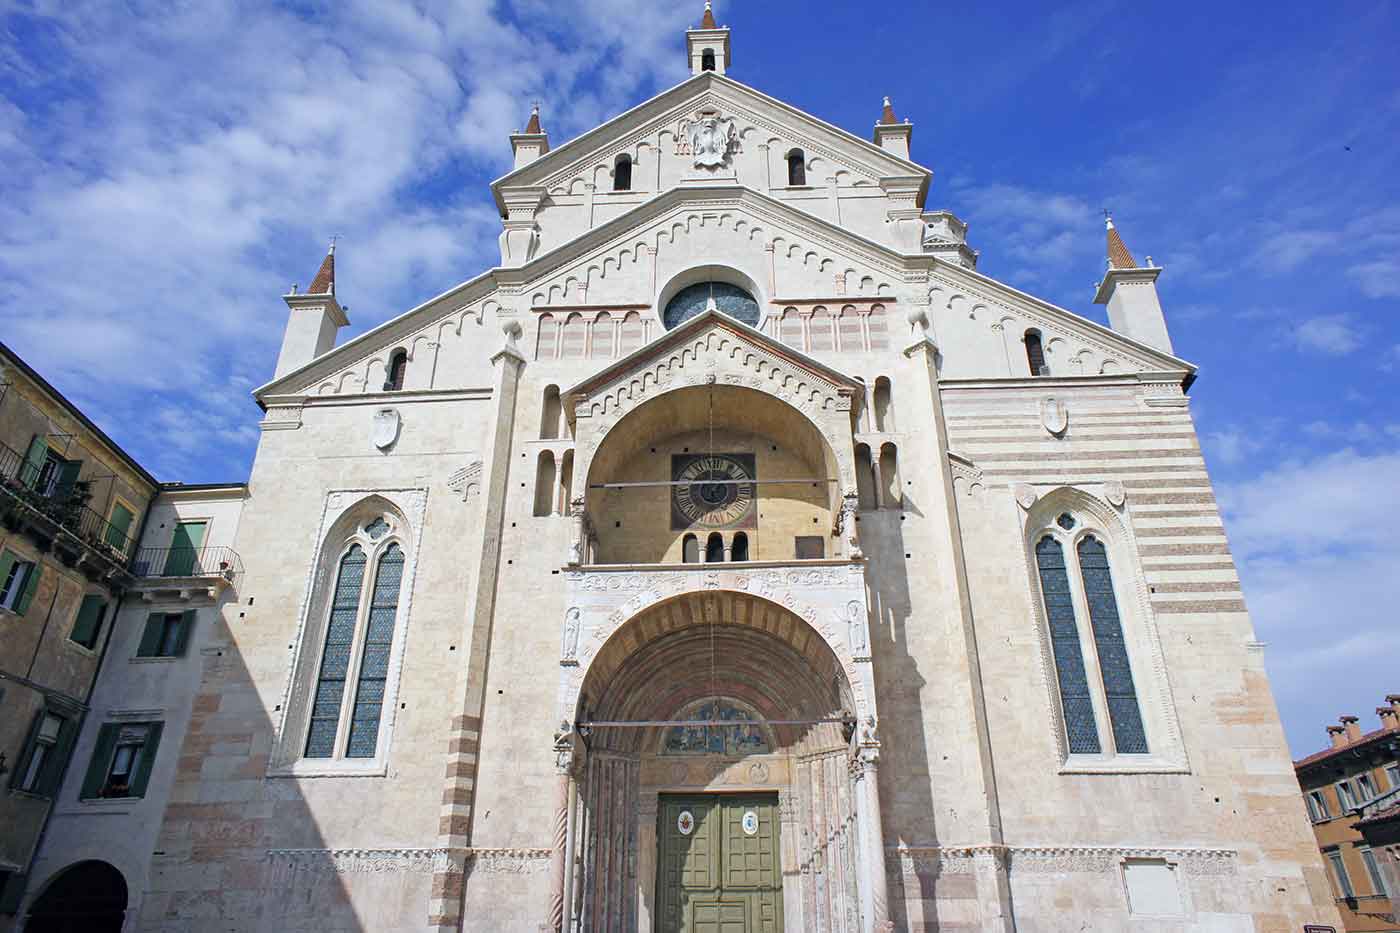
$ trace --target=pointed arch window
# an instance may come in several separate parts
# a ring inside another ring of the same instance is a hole
[[[391,674],[394,652],[402,650],[400,609],[408,564],[402,514],[367,501],[347,512],[329,539],[325,591],[313,598],[304,647],[293,674],[294,687],[289,697],[285,725],[273,751],[271,774],[367,774],[383,768],[390,725],[398,678]]]
[[[1150,750],[1110,563],[1109,550],[1100,534],[1085,529],[1082,522],[1069,512],[1062,512],[1042,531],[1033,548],[1068,752],[1072,755],[1148,755]]]

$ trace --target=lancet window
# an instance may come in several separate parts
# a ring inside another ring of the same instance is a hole
[[[325,610],[326,615],[316,679],[312,691],[303,757],[310,759],[354,759],[375,758],[378,749],[406,557],[395,525],[379,515],[358,527],[336,564],[334,578]]]
[[[1150,750],[1134,675],[1105,535],[1071,512],[1063,511],[1037,533],[1033,549],[1068,751],[1072,755],[1146,755]]]

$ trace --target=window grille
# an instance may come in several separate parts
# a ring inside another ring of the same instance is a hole
[[[327,630],[320,672],[316,686],[305,754],[309,758],[327,758],[333,756],[355,630],[361,591],[366,569],[366,557],[359,545],[354,545],[341,560]]]
[[[378,562],[349,734],[347,757],[373,757],[376,751],[378,730],[381,716],[404,564],[404,554],[397,544],[390,544]]]
[[[1079,562],[1116,750],[1121,754],[1147,754],[1148,747],[1119,614],[1105,545],[1095,538],[1086,536],[1078,545]]]

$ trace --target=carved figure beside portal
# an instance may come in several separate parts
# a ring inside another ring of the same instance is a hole
[[[847,603],[846,612],[846,622],[849,642],[853,660],[862,660],[869,657],[866,617],[862,606],[858,601],[852,600]]]
[[[567,611],[564,629],[561,657],[561,663],[578,665],[577,654],[580,634],[581,618],[580,610],[576,607],[572,607]]]

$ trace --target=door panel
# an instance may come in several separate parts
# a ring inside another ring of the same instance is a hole
[[[658,810],[658,860],[656,930],[665,933],[778,933],[782,928],[781,880],[775,794],[742,795],[662,796]],[[745,829],[745,815],[750,814],[749,830]]]

